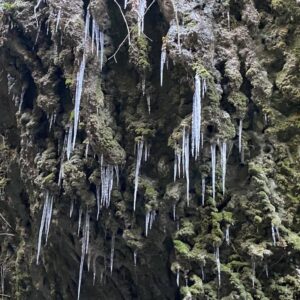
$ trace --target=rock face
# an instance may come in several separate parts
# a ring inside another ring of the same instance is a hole
[[[300,42],[300,7],[298,0],[162,0],[156,1],[90,0],[0,1],[0,280],[0,296],[12,299],[245,299],[300,299],[300,170]],[[193,98],[196,74],[201,80],[201,142],[200,157],[194,159],[188,139],[195,124]],[[160,69],[163,65],[163,87],[160,86]],[[161,64],[161,50],[167,55]]]

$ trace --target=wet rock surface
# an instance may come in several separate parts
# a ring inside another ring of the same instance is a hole
[[[297,0],[199,0],[123,1],[119,0],[29,1],[2,1],[0,7],[0,293],[13,299],[77,299],[79,285],[81,299],[299,299],[300,227],[299,207],[300,75],[300,6]],[[195,160],[186,142],[192,133],[196,75],[201,78],[203,93],[201,99],[201,155]],[[160,83],[161,49],[165,52],[162,88]],[[41,242],[39,264],[36,264],[39,238]],[[52,209],[44,203],[53,197]],[[82,282],[78,281],[82,264]],[[216,148],[216,166],[213,161]],[[225,191],[222,181],[225,173]]]

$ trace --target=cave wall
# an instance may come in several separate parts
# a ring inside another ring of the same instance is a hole
[[[299,172],[300,110],[300,4],[298,0],[171,0],[147,1],[143,31],[139,25],[138,0],[129,1],[125,9],[123,0],[24,1],[6,1],[0,0],[0,262],[1,294],[16,299],[76,299],[80,285],[80,299],[300,299]],[[189,165],[181,170],[181,177],[174,180],[174,166],[183,153],[182,140],[191,134],[193,126],[192,115],[196,75],[207,88],[202,97],[201,150],[197,159],[188,153]],[[53,206],[48,237],[41,230],[43,210],[53,199]],[[95,22],[105,39],[98,55],[93,35]],[[212,153],[215,146],[216,152],[215,189],[213,188]],[[82,95],[78,97],[80,69],[84,66]],[[226,143],[226,173],[224,177],[224,158],[220,156]],[[161,85],[161,53],[166,54]],[[80,111],[77,123],[76,100],[80,100]],[[137,166],[142,149],[141,166],[137,177]],[[68,136],[74,139],[74,145],[68,145]],[[79,278],[80,264],[83,268],[81,284]],[[37,254],[39,237],[41,242],[40,255]]]

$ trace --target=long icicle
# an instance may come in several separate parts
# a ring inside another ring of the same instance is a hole
[[[78,125],[79,121],[80,108],[80,104],[82,93],[83,88],[84,76],[86,60],[85,55],[83,55],[83,57],[82,61],[80,65],[80,68],[77,74],[76,92],[75,99],[74,118],[74,130],[73,141],[72,150],[74,150],[76,141]]]
[[[38,243],[37,258],[36,262],[37,266],[39,263],[39,259],[41,247],[42,237],[43,232],[45,224],[47,211],[48,203],[48,199],[49,195],[48,192],[47,192],[43,208],[43,211],[41,221],[39,232]]]
[[[238,142],[239,140],[238,145],[239,153],[241,153],[242,149],[242,135],[243,121],[241,118],[239,121],[239,134],[238,138],[239,138]]]
[[[89,9],[87,9],[87,12],[85,22],[84,40],[84,48],[86,52],[87,41],[89,33],[90,20],[90,16]]]
[[[182,159],[183,159],[184,163],[184,169],[186,180],[186,190],[187,206],[189,206],[189,187],[190,183],[189,176],[189,134],[186,130],[184,126],[183,133],[183,147],[184,151]]]
[[[163,41],[161,52],[160,69],[160,85],[162,88],[163,84],[163,77],[164,65],[166,61],[166,43]]]
[[[55,32],[57,32],[59,27],[61,16],[61,10],[60,8],[57,16],[57,18]]]
[[[225,185],[226,173],[227,155],[227,145],[225,141],[224,141],[221,146],[221,160],[222,178],[222,186],[223,196],[225,193]]]
[[[88,253],[89,243],[89,214],[87,210],[86,214],[85,223],[83,231],[82,245],[81,250],[81,257],[79,273],[78,289],[77,300],[81,299],[80,298],[80,294],[82,277],[83,267],[85,255]]]
[[[71,155],[72,149],[72,139],[73,131],[73,127],[70,125],[68,129],[67,144],[67,159],[69,160]]]
[[[43,231],[44,231],[46,242],[47,242],[50,226],[52,214],[54,197],[51,194],[50,196],[48,191],[47,190],[44,203],[43,210],[40,227],[39,232],[38,240],[37,259],[36,263],[39,264],[39,259],[41,248],[42,239]]]
[[[214,143],[215,144],[211,144],[211,160],[212,176],[212,192],[213,200],[215,200],[215,177],[216,173],[215,175],[216,167],[216,144]]]
[[[134,185],[135,183],[134,192],[134,202],[133,209],[135,212],[136,206],[136,202],[138,186],[139,179],[139,175],[140,169],[143,153],[144,141],[142,140],[137,143],[137,156],[136,161],[135,176]]]
[[[99,36],[100,34],[100,69],[101,71],[103,67],[104,53],[104,33],[100,31]]]
[[[115,241],[115,234],[112,235],[111,246],[110,262],[110,271],[112,275],[113,269],[114,257]]]
[[[196,74],[195,79],[195,90],[193,98],[193,102],[192,123],[192,150],[191,148],[192,155],[196,160],[198,157],[200,152],[201,130],[201,100],[202,95],[201,94],[201,80],[198,74]]]
[[[217,268],[218,280],[218,284],[220,288],[221,285],[221,267],[220,260],[219,251],[219,247],[216,248],[215,256]]]
[[[203,176],[202,181],[202,206],[204,206],[205,202],[205,184],[206,186],[205,182],[205,178]]]

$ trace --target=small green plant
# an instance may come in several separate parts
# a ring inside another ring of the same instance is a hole
[[[69,78],[67,78],[66,77],[65,82],[66,87],[70,88],[70,86],[71,88],[74,82],[73,79]]]

